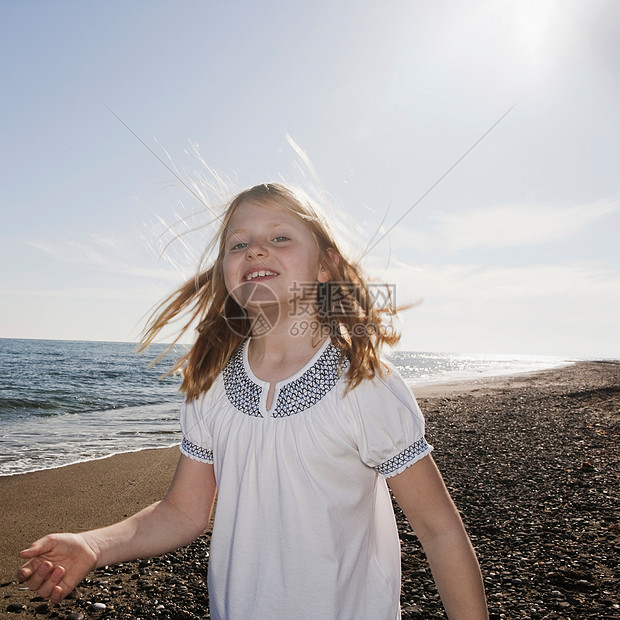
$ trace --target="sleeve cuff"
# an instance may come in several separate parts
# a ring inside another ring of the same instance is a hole
[[[427,443],[424,436],[404,450],[375,468],[375,469],[383,478],[389,478],[401,473],[407,468],[422,458],[431,453],[433,446]]]
[[[190,458],[204,463],[213,464],[213,451],[192,443],[186,438],[184,437],[180,445],[180,449],[181,453]]]

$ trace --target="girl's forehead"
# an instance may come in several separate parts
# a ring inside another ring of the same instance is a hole
[[[259,202],[250,200],[246,200],[239,204],[232,215],[229,221],[230,228],[234,228],[237,226],[245,227],[249,225],[261,223],[275,225],[281,223],[299,224],[304,225],[303,221],[300,216],[290,209],[287,208],[274,202]]]

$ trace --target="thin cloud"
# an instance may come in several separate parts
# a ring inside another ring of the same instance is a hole
[[[567,207],[537,206],[533,205],[519,206],[506,206],[487,208],[473,208],[461,213],[441,214],[430,217],[438,224],[438,236],[449,249],[462,250],[472,248],[495,248],[540,245],[571,239],[582,232],[585,227],[605,216],[618,211],[618,204],[600,203],[590,205],[578,205]]]
[[[608,300],[604,306],[612,310],[616,317],[620,307],[620,271],[609,269],[596,262],[581,263],[577,262],[554,265],[537,265],[525,267],[488,267],[481,265],[460,265],[456,264],[434,265],[422,265],[413,270],[403,266],[390,268],[385,274],[390,281],[396,282],[403,291],[430,300],[439,298],[444,299],[495,300],[503,304],[508,302],[507,307],[515,304],[528,303],[535,299],[556,299],[560,305],[579,300],[589,303],[592,298]]]
[[[84,241],[68,240],[61,240],[54,242],[34,240],[26,241],[27,245],[45,254],[56,261],[73,265],[86,272],[94,270],[98,272],[103,271],[108,274],[151,279],[157,281],[179,282],[188,275],[176,267],[166,268],[157,265],[155,256],[141,244],[134,240],[127,238],[91,234]],[[149,261],[152,267],[148,265]]]
[[[607,216],[620,212],[620,204],[612,202],[600,202],[591,204],[561,207],[544,205],[503,206],[474,208],[463,211],[430,215],[426,223],[415,229],[400,227],[391,232],[389,242],[395,251],[415,249],[424,252],[431,252],[435,255],[439,252],[455,252],[474,249],[488,249],[535,246],[567,241],[578,236],[589,226],[594,225]]]
[[[56,287],[54,288],[20,289],[9,289],[2,292],[2,295],[8,298],[17,299],[21,297],[32,298],[42,298],[73,299],[77,300],[92,299],[125,300],[129,299],[144,300],[148,300],[152,293],[150,289],[139,289],[131,287],[124,288],[86,287]]]
[[[100,250],[88,244],[81,242],[67,240],[54,243],[39,241],[27,241],[28,245],[46,254],[50,257],[58,261],[69,263],[88,263],[101,265],[104,264],[104,257]]]
[[[602,264],[593,262],[523,267],[488,267],[481,265],[422,265],[414,270],[403,267],[393,268],[386,273],[386,280],[396,284],[396,302],[401,305],[421,299],[423,303],[414,309],[403,313],[404,330],[403,349],[436,351],[440,350],[473,351],[491,351],[558,354],[617,357],[617,343],[620,336],[620,329],[617,318],[620,313],[620,270],[606,269]],[[606,341],[601,340],[601,334],[606,334]]]

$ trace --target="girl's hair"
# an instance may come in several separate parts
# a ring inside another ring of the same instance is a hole
[[[345,258],[339,249],[326,222],[308,196],[302,192],[277,183],[265,183],[243,191],[233,198],[224,213],[219,231],[213,242],[218,248],[217,255],[211,266],[200,270],[197,274],[169,296],[154,310],[145,328],[139,349],[144,350],[170,322],[183,317],[185,321],[173,343],[158,358],[158,362],[197,321],[197,338],[189,351],[175,362],[168,375],[181,370],[183,377],[181,389],[190,401],[208,390],[235,350],[251,333],[250,320],[241,318],[246,314],[225,288],[223,269],[226,237],[231,219],[240,205],[247,202],[270,208],[280,208],[299,218],[312,233],[318,246],[320,263],[331,273],[330,283],[317,285],[317,310],[322,334],[328,334],[332,342],[341,351],[341,361],[349,360],[347,389],[355,388],[364,378],[371,378],[383,372],[380,351],[383,344],[394,345],[401,336],[381,321],[381,313],[396,314],[389,292],[383,299],[388,301],[387,307],[378,308],[359,265]],[[230,320],[234,320],[234,330],[230,328]]]

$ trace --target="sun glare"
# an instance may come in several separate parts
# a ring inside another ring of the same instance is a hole
[[[558,36],[557,28],[553,28],[558,22],[558,15],[559,11],[557,3],[550,0],[542,1],[519,2],[514,13],[515,20],[514,24],[516,39],[527,60],[533,64],[540,64],[547,55],[546,53],[551,46],[556,47]]]

